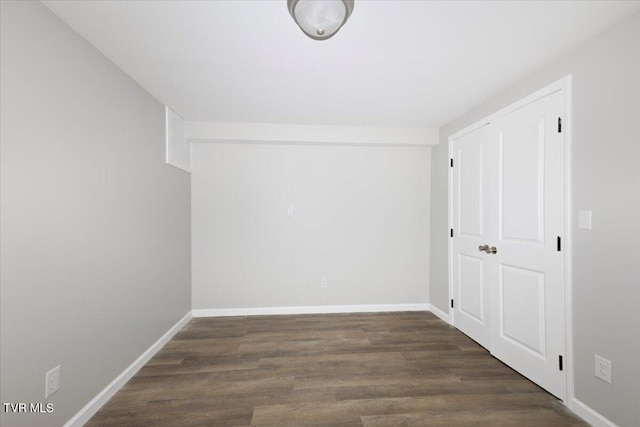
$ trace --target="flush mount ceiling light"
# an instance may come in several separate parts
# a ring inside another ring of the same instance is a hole
[[[306,35],[315,40],[325,40],[333,36],[342,27],[349,17],[353,10],[354,4],[354,0],[287,0],[288,9],[294,20]]]

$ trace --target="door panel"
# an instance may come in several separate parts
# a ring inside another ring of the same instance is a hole
[[[476,143],[462,149],[458,150],[457,161],[459,165],[459,201],[460,205],[459,216],[459,233],[463,236],[471,236],[482,237],[484,216],[483,209],[483,172],[484,168],[483,155],[484,144],[480,143]]]
[[[525,106],[495,121],[492,125],[489,138],[498,142],[500,154],[493,169],[498,176],[498,214],[492,217],[499,232],[495,244],[498,249],[495,259],[498,265],[498,286],[491,287],[491,303],[499,312],[492,330],[491,345],[492,354],[558,397],[564,398],[565,390],[564,372],[559,370],[558,357],[564,354],[564,285],[563,254],[557,250],[557,237],[562,236],[564,229],[564,135],[558,132],[557,121],[563,111],[563,93],[557,92]]]
[[[503,338],[531,353],[546,358],[546,333],[545,322],[544,273],[511,266],[500,265],[499,295],[500,303],[500,333]]]
[[[501,238],[542,243],[542,232],[544,225],[544,131],[544,116],[531,122],[523,123],[504,132],[501,136],[500,145],[502,172],[500,179],[502,197],[501,202]],[[527,216],[521,213],[528,212]]]
[[[480,128],[456,140],[453,147],[456,166],[453,171],[453,194],[454,216],[453,220],[455,237],[453,241],[452,275],[453,285],[453,300],[457,302],[453,310],[453,322],[456,327],[483,346],[489,349],[490,335],[490,323],[488,317],[489,290],[486,284],[491,282],[493,269],[486,267],[487,258],[477,249],[486,239],[488,221],[486,200],[487,194],[487,180],[488,170],[485,161],[490,154],[488,150],[486,128]]]
[[[483,260],[477,257],[473,257],[465,255],[459,254],[459,285],[460,293],[459,297],[460,311],[464,314],[476,320],[479,324],[484,324],[485,320],[485,310],[484,306],[485,302],[484,293],[485,288],[484,283]]]

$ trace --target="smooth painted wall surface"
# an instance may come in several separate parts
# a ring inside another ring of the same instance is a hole
[[[430,303],[443,310],[448,310],[447,257],[447,194],[448,136],[531,93],[569,74],[573,75],[573,126],[572,179],[573,289],[575,397],[620,426],[637,426],[640,419],[640,338],[640,163],[640,24],[640,16],[635,16],[619,24],[490,100],[472,109],[466,114],[440,129],[440,145],[434,149],[432,161],[431,272]],[[612,385],[608,384],[594,377],[594,353],[612,361]],[[577,230],[578,210],[593,210],[593,230]]]
[[[171,165],[190,173],[191,167],[191,144],[185,140],[185,120],[168,107],[165,107],[166,115],[166,162]]]
[[[209,143],[193,143],[192,202],[193,308],[197,309],[425,303],[428,297],[430,147],[336,146]],[[320,288],[322,277],[328,278],[327,289]],[[294,206],[293,217],[287,217],[287,209]]]
[[[39,2],[1,2],[1,9],[1,327],[1,402],[53,403],[52,414],[1,414],[1,426],[59,426],[66,422],[190,310],[190,181],[187,173],[165,164],[164,107]],[[61,364],[61,388],[48,399],[44,399],[45,372]]]
[[[261,143],[270,142],[278,144],[289,143],[361,145],[368,146],[376,144],[385,145],[438,145],[438,128],[383,127],[379,126],[343,126],[255,123],[230,123],[195,121],[186,121],[185,126],[185,134],[188,141],[195,142],[250,142]]]

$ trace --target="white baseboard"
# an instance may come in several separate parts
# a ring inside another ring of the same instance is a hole
[[[341,313],[391,312],[406,311],[429,311],[429,304],[423,303],[421,304],[394,304],[372,305],[355,305],[311,306],[271,307],[249,308],[221,309],[193,309],[193,317],[212,317],[235,316],[268,315],[293,314],[318,314]]]
[[[617,425],[593,409],[574,397],[571,401],[571,405],[568,406],[572,411],[594,427],[618,427]]]
[[[444,321],[450,324],[450,316],[449,314],[442,311],[436,307],[430,304],[429,305],[428,310]]]
[[[189,312],[152,345],[116,378],[100,392],[63,426],[66,427],[79,427],[83,425],[130,379],[174,336],[187,324],[192,317],[191,311]]]

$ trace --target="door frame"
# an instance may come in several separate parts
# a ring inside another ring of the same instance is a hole
[[[448,137],[448,163],[453,157],[453,141],[475,130],[487,125],[499,118],[555,92],[562,91],[564,95],[564,114],[562,126],[565,135],[564,148],[565,157],[564,162],[564,207],[565,211],[564,224],[564,251],[563,255],[564,269],[564,329],[565,362],[564,367],[566,374],[566,393],[563,403],[572,410],[574,398],[574,368],[573,345],[572,298],[572,186],[571,178],[572,164],[572,75],[568,75],[543,88],[493,113],[453,134]],[[447,302],[448,322],[453,326],[455,313],[451,306],[450,301],[453,294],[453,248],[452,239],[448,238],[448,287],[449,301]],[[453,168],[448,167],[448,228],[453,230]]]

